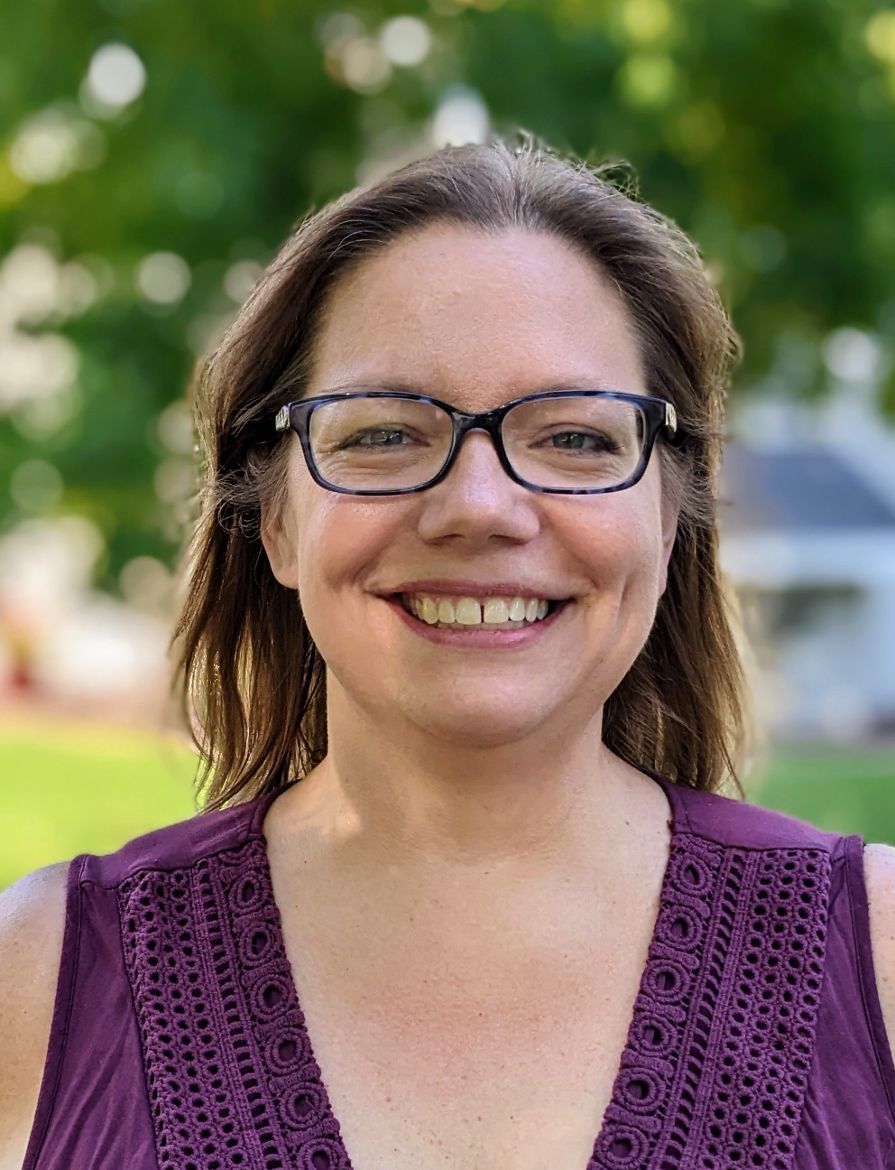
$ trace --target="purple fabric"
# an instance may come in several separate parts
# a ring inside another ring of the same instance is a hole
[[[683,788],[654,775],[669,797],[673,815],[672,843],[656,923],[610,1105],[596,1127],[590,1170],[889,1170],[895,1169],[895,1073],[873,971],[860,836],[840,836],[754,805]],[[308,1038],[284,946],[261,827],[274,793],[254,801],[186,821],[133,840],[111,855],[76,857],[70,866],[65,936],[50,1043],[24,1170],[348,1170],[352,1167]]]

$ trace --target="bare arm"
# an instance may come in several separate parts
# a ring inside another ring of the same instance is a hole
[[[34,1119],[48,1045],[64,934],[66,882],[69,862],[60,862],[32,872],[0,893],[0,1170],[21,1170]]]
[[[868,896],[872,950],[879,994],[888,1038],[895,1057],[895,848],[882,844],[868,844],[864,850],[865,880]]]

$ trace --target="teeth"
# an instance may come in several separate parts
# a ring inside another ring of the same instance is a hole
[[[525,619],[526,615],[526,606],[524,601],[521,597],[517,597],[512,600],[509,610],[508,619],[515,621],[521,621]]]
[[[504,628],[517,628],[526,623],[532,623],[546,616],[549,604],[546,599],[502,598],[488,598],[481,600],[469,597],[462,597],[452,601],[446,598],[435,598],[428,596],[412,596],[406,598],[408,607],[413,614],[428,624],[458,627],[482,625]]]
[[[482,620],[487,623],[500,624],[510,620],[509,607],[508,603],[503,599],[493,598],[487,600],[483,608],[482,616]]]
[[[482,607],[478,601],[468,598],[461,598],[454,607],[455,611],[455,622],[464,625],[474,625],[482,623]],[[451,620],[449,617],[441,620]],[[441,613],[441,604],[438,611]]]
[[[438,607],[432,598],[427,597],[423,597],[420,602],[411,601],[411,607],[418,606],[413,611],[428,624],[435,624],[438,620]]]

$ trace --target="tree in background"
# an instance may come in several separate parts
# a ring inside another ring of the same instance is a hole
[[[34,515],[86,516],[103,539],[95,577],[101,587],[126,594],[152,586],[152,566],[172,565],[195,482],[193,439],[184,394],[195,362],[223,331],[279,242],[305,213],[346,188],[445,144],[525,129],[592,162],[627,158],[637,170],[642,195],[696,238],[746,344],[738,393],[775,385],[809,399],[826,391],[831,337],[846,326],[877,381],[880,413],[895,419],[891,350],[895,308],[895,12],[863,0],[680,0],[435,0],[411,10],[388,2],[325,6],[301,0],[186,5],[170,0],[108,0],[78,5],[41,0],[8,8],[4,18],[7,52],[0,65],[0,405],[0,524],[7,532]]]

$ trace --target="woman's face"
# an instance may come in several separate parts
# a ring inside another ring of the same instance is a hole
[[[280,583],[297,590],[310,632],[326,664],[328,692],[393,736],[412,725],[442,740],[483,747],[513,741],[538,731],[570,733],[589,725],[638,656],[653,623],[675,534],[676,516],[662,494],[657,450],[643,478],[632,488],[599,496],[547,495],[531,491],[507,478],[486,432],[469,432],[448,477],[422,493],[363,498],[333,493],[315,484],[306,467],[297,435],[289,434],[288,507],[278,522],[266,515],[262,540]],[[595,267],[566,243],[550,235],[514,229],[492,236],[462,226],[438,225],[398,238],[337,284],[320,327],[308,397],[336,388],[401,389],[432,395],[468,411],[485,411],[516,397],[551,388],[610,388],[647,394],[637,340],[621,297]],[[403,583],[422,579],[529,584],[531,593],[572,600],[534,639],[514,647],[481,647],[427,639],[389,598]]]

